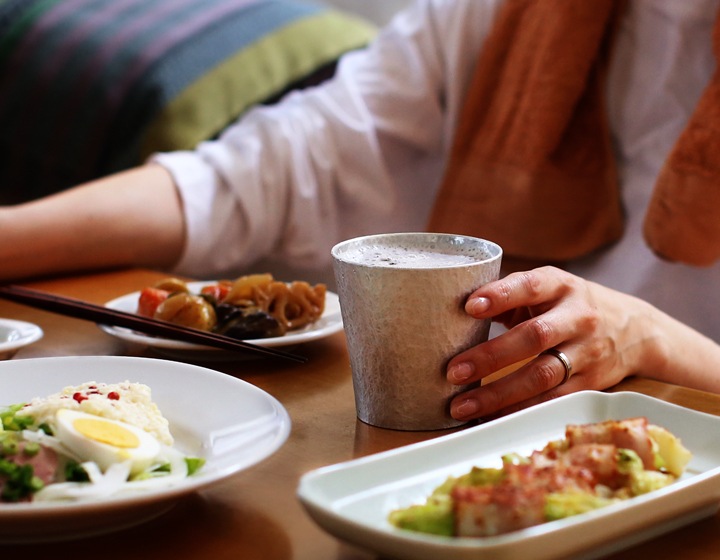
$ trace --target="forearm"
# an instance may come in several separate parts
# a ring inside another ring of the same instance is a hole
[[[720,393],[720,376],[716,373],[720,358],[720,346],[707,337],[640,298],[619,292],[593,282],[587,282],[590,307],[596,311],[585,314],[594,319],[578,322],[580,333],[583,325],[592,325],[592,337],[583,341],[584,350],[597,364],[593,373],[596,388],[603,389],[626,376],[635,375],[652,378],[679,385]],[[602,348],[601,353],[593,354],[598,348]]]
[[[693,388],[720,393],[720,346],[714,341],[675,319],[648,305],[649,311],[647,315],[648,332],[653,334],[646,339],[647,345],[644,354],[643,363],[638,364],[639,375]]]
[[[0,231],[4,237],[0,248],[0,279],[15,279],[60,272],[120,266],[149,266],[161,268],[172,266],[179,257],[184,243],[184,231],[182,207],[170,174],[160,166],[153,165],[135,169],[77,187],[52,196],[16,206],[0,208]]]

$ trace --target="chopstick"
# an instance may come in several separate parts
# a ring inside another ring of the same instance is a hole
[[[302,363],[306,362],[308,358],[273,348],[261,346],[222,335],[182,326],[159,320],[109,308],[75,299],[14,285],[0,286],[0,298],[59,314],[102,324],[127,328],[147,334],[233,351],[247,351],[290,360]]]

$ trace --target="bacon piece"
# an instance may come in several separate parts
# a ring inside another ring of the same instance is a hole
[[[452,495],[454,507],[455,531],[456,536],[475,537],[496,535],[540,524],[544,521],[544,508],[546,491],[540,488],[502,483],[498,485],[474,487],[459,487],[453,490]]]
[[[580,425],[567,425],[565,441],[550,442],[544,449],[532,453],[527,460],[503,462],[503,475],[499,482],[477,486],[457,486],[451,492],[456,535],[474,537],[497,535],[540,524],[545,521],[545,505],[548,494],[557,492],[568,493],[578,492],[594,495],[603,487],[612,491],[626,489],[629,475],[619,471],[619,449],[634,450],[642,460],[646,469],[654,471],[654,456],[646,418],[633,418],[626,420]]]
[[[41,446],[36,454],[32,455],[27,455],[22,452],[26,444],[25,442],[19,442],[19,452],[6,458],[16,464],[21,466],[27,464],[32,465],[34,475],[40,478],[45,484],[49,484],[55,481],[59,465],[59,459],[57,453],[49,447]]]
[[[545,503],[547,494],[554,492],[574,490],[593,493],[596,477],[583,465],[576,465],[568,461],[543,462],[543,467],[532,463],[522,464],[504,463],[503,468],[505,475],[499,483],[471,487],[463,486],[456,487],[451,494],[453,504],[456,536],[472,537],[497,535],[537,525],[545,521]]]
[[[592,487],[601,484],[615,490],[627,485],[628,476],[620,472],[618,468],[618,447],[611,444],[601,444],[590,443],[586,444],[579,444],[569,448],[561,460],[584,474]]]
[[[55,481],[59,465],[59,458],[56,452],[52,448],[41,446],[37,453],[29,455],[23,452],[26,445],[25,441],[18,444],[18,452],[4,457],[3,458],[19,466],[31,465],[33,469],[33,474],[42,480],[44,484],[49,484]],[[4,486],[7,481],[6,477],[0,475],[0,492],[2,492]],[[18,497],[20,501],[28,502],[32,500],[32,495]]]
[[[593,424],[575,425],[568,425],[566,429],[566,438],[570,448],[583,444],[610,444],[620,448],[634,450],[641,459],[646,470],[656,470],[651,440],[648,431],[648,422],[646,418],[641,417],[618,421],[612,420]]]

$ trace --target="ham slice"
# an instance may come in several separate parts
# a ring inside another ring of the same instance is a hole
[[[583,444],[607,444],[616,446],[618,448],[634,450],[641,459],[646,470],[656,470],[652,442],[648,432],[648,418],[641,417],[617,421],[613,420],[591,424],[573,425],[568,425],[566,429],[566,439],[570,448]]]

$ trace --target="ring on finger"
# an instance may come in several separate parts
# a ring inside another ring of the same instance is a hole
[[[544,355],[547,354],[556,357],[563,364],[565,372],[562,380],[559,385],[562,385],[568,381],[572,375],[573,371],[572,365],[569,359],[566,354],[556,348],[550,348],[541,353]]]

